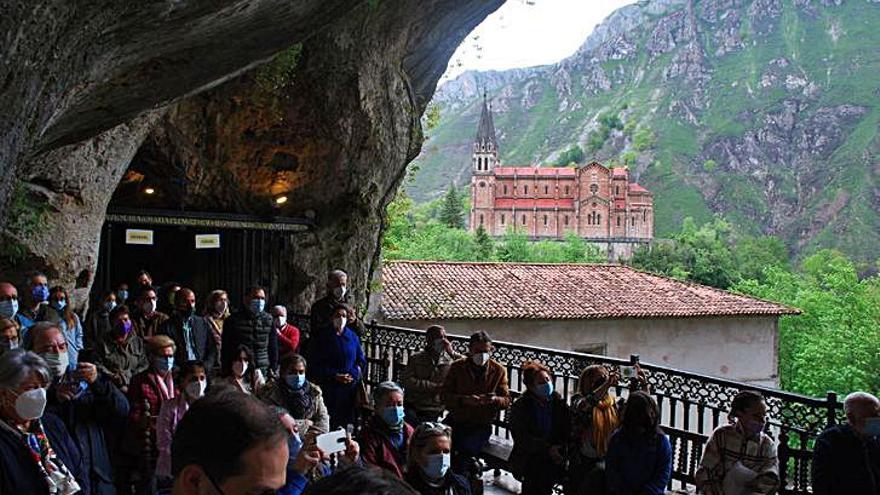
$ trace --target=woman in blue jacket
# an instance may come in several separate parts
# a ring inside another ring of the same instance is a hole
[[[670,442],[659,427],[659,409],[653,398],[645,392],[638,391],[629,395],[623,413],[622,426],[611,436],[606,457],[606,474],[608,495],[664,495],[671,476],[672,464],[672,454]]]

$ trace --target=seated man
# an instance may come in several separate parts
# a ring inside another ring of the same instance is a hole
[[[510,406],[510,397],[506,369],[490,357],[493,348],[491,339],[485,331],[479,331],[470,336],[468,357],[458,360],[451,365],[442,389],[442,396],[449,412],[445,422],[453,427],[453,470],[461,474],[468,474],[468,466],[488,442],[491,432],[491,426],[500,411]]]
[[[820,434],[815,444],[812,475],[813,493],[817,495],[845,494],[860,495],[880,495],[880,426],[880,400],[873,395],[863,392],[854,392],[845,398],[844,408],[849,424],[833,426]]]
[[[273,493],[284,487],[289,457],[287,432],[273,409],[248,395],[235,393],[216,393],[195,401],[178,425],[171,445],[171,461],[173,480],[172,495],[224,494],[229,495],[249,495],[259,493]]]
[[[402,480],[406,470],[408,446],[413,433],[413,428],[404,422],[403,391],[395,382],[383,382],[373,389],[374,409],[374,414],[367,426],[361,431],[360,442],[362,450],[362,457],[365,463],[387,470]]]
[[[151,337],[158,334],[160,326],[168,320],[168,315],[157,310],[157,303],[158,299],[155,289],[147,288],[141,291],[136,306],[136,311],[132,316],[132,320],[136,333],[143,338]]]
[[[403,384],[406,390],[406,420],[415,426],[424,422],[436,422],[443,412],[444,405],[440,394],[446,377],[452,362],[463,357],[453,351],[450,341],[446,339],[445,329],[441,326],[435,325],[429,327],[426,332],[427,345],[425,350],[410,357],[403,375]]]

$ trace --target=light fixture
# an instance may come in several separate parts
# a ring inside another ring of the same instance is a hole
[[[144,189],[144,193],[148,195],[152,195],[155,193],[155,189],[151,187],[148,187]]]
[[[276,205],[280,205],[284,204],[288,201],[288,197],[285,195],[281,195],[283,196],[280,196],[275,199],[275,203]]]

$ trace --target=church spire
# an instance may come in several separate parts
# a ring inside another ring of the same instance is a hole
[[[497,143],[494,124],[491,112],[491,106],[489,105],[486,92],[484,90],[483,97],[483,105],[476,138],[476,144],[480,145],[481,149],[485,144],[485,148],[489,148],[489,144],[491,143],[491,149],[497,149]]]

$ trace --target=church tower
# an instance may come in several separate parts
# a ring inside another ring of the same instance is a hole
[[[488,102],[486,94],[484,93],[482,110],[477,133],[473,146],[472,163],[473,171],[475,175],[484,175],[491,174],[494,168],[498,163],[498,153],[496,135],[490,106]]]
[[[473,145],[472,160],[471,195],[470,230],[475,231],[482,225],[490,235],[498,235],[495,226],[494,204],[495,200],[495,183],[494,170],[498,162],[498,151],[494,125],[487,97],[484,92],[482,110],[475,140]]]

